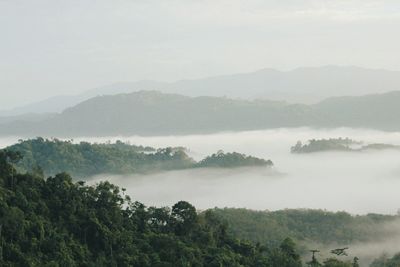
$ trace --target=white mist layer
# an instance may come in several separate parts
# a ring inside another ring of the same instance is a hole
[[[128,175],[124,176],[102,175],[95,177],[95,181],[107,179],[116,184],[127,189],[128,194],[147,205],[165,206],[173,204],[180,200],[187,200],[200,209],[215,207],[242,207],[260,210],[275,210],[289,208],[301,208],[324,209],[333,211],[342,210],[357,214],[373,213],[394,214],[400,207],[400,151],[389,150],[354,153],[342,152],[328,152],[302,155],[290,154],[290,147],[299,140],[304,141],[314,138],[324,138],[347,137],[357,140],[374,143],[386,143],[400,145],[400,133],[390,133],[370,130],[342,128],[331,130],[319,130],[305,128],[283,129],[202,135],[151,137],[94,137],[74,138],[74,142],[84,141],[95,142],[102,142],[119,140],[128,141],[134,144],[158,147],[175,146],[189,147],[191,156],[198,160],[221,149],[227,152],[235,151],[272,160],[276,166],[273,171],[263,168],[251,168],[226,170],[212,169],[203,169],[175,171],[145,175]],[[0,146],[5,146],[15,142],[18,138],[0,139]]]
[[[82,138],[94,142],[103,142],[109,140],[121,139],[132,143],[157,147],[182,146],[189,148],[191,156],[198,160],[221,149],[227,152],[235,151],[271,160],[275,163],[275,172],[284,174],[280,175],[262,168],[223,170],[193,170],[175,171],[148,175],[116,176],[101,176],[96,179],[108,179],[125,188],[132,197],[150,205],[170,205],[182,199],[189,201],[201,209],[216,207],[242,207],[261,210],[275,210],[287,208],[315,208],[331,210],[343,210],[353,213],[362,214],[371,212],[388,214],[395,213],[400,207],[400,152],[391,150],[358,153],[334,152],[299,155],[290,153],[290,147],[300,140],[305,141],[312,138],[325,138],[346,137],[372,143],[387,143],[400,145],[400,133],[389,133],[377,131],[351,129],[317,130],[305,128],[258,131],[185,136],[110,138]]]

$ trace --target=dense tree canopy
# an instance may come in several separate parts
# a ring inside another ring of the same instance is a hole
[[[17,169],[21,172],[43,171],[45,175],[54,175],[61,172],[67,172],[75,177],[84,178],[94,175],[107,173],[108,174],[126,174],[150,172],[165,170],[175,170],[188,168],[207,167],[217,167],[228,168],[248,166],[271,166],[273,162],[237,153],[218,153],[206,158],[202,161],[196,162],[188,156],[184,148],[180,147],[172,148],[170,147],[156,150],[150,147],[137,146],[121,142],[101,144],[92,144],[85,142],[81,142],[77,145],[71,141],[63,141],[56,139],[50,139],[37,138],[20,142],[7,148],[7,150],[20,153],[24,158],[16,164]]]
[[[324,151],[329,151],[333,150],[340,151],[351,151],[350,145],[358,144],[358,142],[348,138],[331,138],[329,139],[313,139],[309,140],[307,144],[304,144],[300,141],[298,141],[296,145],[291,148],[291,152],[294,153],[308,153]]]
[[[307,142],[309,143],[303,144],[300,140],[295,145],[291,147],[291,153],[310,153],[328,151],[358,152],[370,150],[377,150],[394,149],[399,150],[400,146],[395,145],[391,144],[375,143],[363,145],[363,142],[357,141],[347,138],[332,138],[328,139],[312,139]]]
[[[62,173],[45,179],[39,175],[17,173],[11,164],[17,154],[2,150],[0,155],[0,266],[179,266],[272,266],[270,253],[262,246],[255,246],[248,242],[238,240],[227,234],[226,225],[220,222],[210,210],[199,217],[194,207],[187,202],[181,201],[170,208],[147,208],[141,203],[132,201],[117,187],[107,182],[103,182],[95,186],[87,186],[82,182],[74,183],[68,174]],[[298,258],[297,254],[289,256]],[[294,248],[288,248],[294,252]]]
[[[222,151],[218,151],[217,153],[207,157],[198,163],[198,167],[233,167],[256,166],[272,166],[273,164],[271,160],[266,160],[234,152],[232,153],[225,153]]]
[[[289,237],[295,241],[300,246],[299,251],[308,253],[308,250],[317,244],[325,247],[332,244],[336,244],[346,246],[352,243],[360,242],[383,241],[395,233],[383,225],[396,222],[399,218],[398,216],[371,214],[354,216],[344,212],[330,212],[322,210],[291,210],[291,209],[276,211],[258,211],[243,209],[226,208],[222,209],[215,208],[213,210],[216,216],[222,220],[229,222],[230,228],[230,232],[237,237],[272,246],[277,246],[284,238]]]
[[[18,153],[2,150],[0,154],[0,266],[9,266],[159,266],[182,267],[186,266],[229,267],[233,266],[276,267],[301,267],[302,263],[292,240],[286,237],[279,245],[274,247],[256,244],[234,238],[228,230],[226,223],[221,221],[213,210],[205,211],[199,215],[193,205],[181,200],[171,208],[145,207],[142,203],[132,201],[119,187],[103,181],[95,186],[88,186],[83,182],[74,182],[68,174],[61,173],[46,179],[39,173],[33,174],[18,174],[13,165],[20,157]],[[348,265],[333,265],[344,267]]]

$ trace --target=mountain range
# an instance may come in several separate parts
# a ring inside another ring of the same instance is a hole
[[[330,97],[347,95],[358,96],[400,90],[400,72],[376,69],[371,69],[349,66],[326,66],[322,67],[307,67],[299,68],[289,71],[280,71],[272,69],[264,69],[253,72],[210,77],[201,79],[183,80],[172,82],[145,81],[131,82],[121,82],[90,90],[78,95],[71,95],[55,96],[45,100],[9,110],[0,111],[0,116],[15,116],[30,113],[58,113],[93,97],[104,95],[111,95],[146,90],[152,90],[195,97],[200,96],[209,96],[248,99],[246,100],[261,99],[284,101],[292,103],[314,104]]]
[[[342,97],[329,98],[316,104],[309,105],[303,104],[291,104],[279,101],[263,100],[244,100],[221,97],[192,97],[174,94],[167,94],[155,91],[141,91],[133,93],[98,96],[85,101],[60,113],[38,121],[12,121],[1,124],[0,135],[73,137],[80,136],[142,135],[162,135],[210,133],[214,132],[267,129],[285,127],[353,127],[370,128],[391,131],[400,130],[400,91],[362,96]]]

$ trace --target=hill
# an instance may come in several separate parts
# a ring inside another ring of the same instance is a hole
[[[25,113],[27,114],[12,116],[8,116],[0,117],[0,125],[14,122],[37,122],[45,120],[50,118],[54,116],[56,114],[44,113],[40,113],[36,114],[30,113]]]
[[[54,175],[63,172],[68,172],[81,179],[100,174],[126,174],[143,173],[191,168],[229,168],[257,166],[262,166],[269,167],[273,165],[271,161],[248,156],[238,153],[223,153],[222,151],[207,157],[198,163],[189,157],[184,148],[168,148],[158,149],[128,144],[118,141],[116,143],[96,144],[92,144],[85,142],[75,144],[70,141],[63,141],[55,139],[50,140],[41,138],[35,138],[37,139],[25,140],[4,149],[7,151],[18,153],[23,157],[15,165],[20,172],[34,172],[32,173],[42,172],[46,176]]]
[[[0,128],[0,134],[35,136],[95,136],[128,135],[157,135],[203,133],[236,130],[246,130],[281,127],[293,127],[314,124],[319,120],[312,108],[302,105],[289,105],[281,102],[269,101],[251,101],[212,97],[192,97],[170,94],[165,94],[153,91],[142,91],[133,93],[110,96],[101,96],[90,99],[66,110],[53,118],[36,123],[12,123]]]
[[[328,126],[336,125],[352,127],[371,128],[386,130],[391,130],[395,131],[400,129],[400,124],[398,120],[400,113],[400,91],[395,91],[382,94],[376,94],[361,96],[353,96],[329,98],[319,103],[314,106],[318,112],[326,118],[325,125]]]
[[[27,113],[49,113],[60,112],[81,102],[100,95],[112,95],[124,93],[129,93],[142,90],[155,90],[167,93],[172,93],[195,97],[200,96],[209,96],[220,97],[225,96],[230,98],[253,99],[259,98],[282,101],[288,101],[292,103],[303,103],[312,104],[329,97],[347,95],[353,95],[358,96],[367,94],[382,93],[400,89],[400,72],[376,69],[369,69],[351,66],[324,66],[322,67],[303,67],[288,71],[280,71],[268,68],[248,73],[242,73],[171,82],[146,81],[128,82],[120,82],[89,90],[79,95],[69,96],[55,96],[45,100],[10,110],[0,112],[0,116],[12,116]]]
[[[399,150],[400,146],[391,144],[377,143],[364,144],[363,142],[357,141],[347,138],[332,138],[328,139],[312,139],[304,144],[299,140],[295,145],[291,147],[291,153],[310,153],[331,151],[352,152],[358,152],[369,151],[376,150],[374,151],[383,150]]]
[[[310,249],[309,245],[330,245],[334,244],[339,245],[348,245],[352,243],[384,240],[392,235],[397,234],[397,229],[382,226],[388,223],[396,223],[400,217],[396,216],[371,214],[354,216],[344,212],[330,212],[322,210],[291,210],[269,211],[256,211],[245,209],[239,209],[229,208],[219,209],[217,208],[212,210],[220,219],[229,222],[231,227],[230,231],[237,236],[254,242],[267,243],[271,245],[276,245],[283,236],[291,238],[301,245]]]
[[[260,100],[240,100],[221,97],[191,97],[173,94],[166,94],[155,91],[142,91],[134,93],[94,97],[47,119],[34,122],[23,121],[4,123],[0,129],[0,135],[35,136],[54,136],[63,137],[86,136],[149,135],[199,134],[226,131],[234,131],[268,129],[284,127],[358,127],[392,131],[400,130],[400,124],[398,120],[400,113],[400,91],[364,96],[331,98],[314,105],[290,104],[283,102]]]
[[[124,194],[124,190],[108,182],[102,182],[93,186],[88,186],[83,182],[74,183],[72,177],[65,173],[46,178],[39,174],[22,174],[17,172],[10,163],[17,163],[18,155],[13,152],[0,150],[0,217],[2,233],[0,237],[0,266],[197,266],[301,267],[303,265],[292,238],[278,239],[287,234],[298,239],[328,242],[334,240],[340,243],[354,240],[385,239],[385,228],[382,223],[395,221],[396,216],[372,215],[357,217],[344,213],[330,213],[322,211],[305,211],[299,210],[271,212],[258,212],[239,209],[214,209],[198,213],[190,203],[180,201],[170,208],[145,207],[142,203],[133,201]],[[355,259],[353,263],[347,258],[345,263],[333,257],[319,265],[314,258],[314,266],[335,267],[359,266]],[[375,261],[376,266],[383,266],[387,258],[380,258]],[[239,236],[246,236],[254,242],[247,241]],[[397,262],[396,256],[389,261]],[[226,222],[233,225],[231,229]]]
[[[192,205],[184,201],[180,201],[170,208],[145,207],[142,203],[133,201],[118,187],[107,182],[103,182],[94,186],[88,186],[81,182],[74,183],[69,175],[65,173],[44,179],[42,176],[17,173],[9,162],[15,159],[15,154],[4,151],[0,151],[0,263],[3,267],[20,266],[100,266],[139,266],[143,267],[168,266],[205,266],[209,267],[228,266],[301,267],[300,256],[295,251],[294,243],[289,239],[283,240],[282,245],[266,251],[265,246],[257,246],[249,242],[237,239],[227,233],[227,225],[221,222],[210,211],[200,217]]]

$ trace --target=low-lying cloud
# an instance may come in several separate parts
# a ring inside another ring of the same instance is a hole
[[[300,140],[305,141],[312,138],[329,138],[346,137],[367,142],[380,143],[400,144],[400,133],[389,133],[371,130],[342,128],[333,130],[301,128],[283,129],[201,135],[149,137],[107,137],[103,138],[91,137],[75,138],[74,142],[82,141],[101,142],[120,140],[137,144],[157,147],[184,146],[188,148],[192,157],[198,160],[221,149],[227,152],[235,151],[271,160],[276,164],[273,170],[265,168],[251,168],[227,170],[215,169],[204,169],[173,171],[143,175],[130,175],[124,176],[106,175],[94,176],[94,180],[107,179],[125,188],[132,197],[147,204],[160,206],[169,205],[183,199],[191,202],[201,209],[216,207],[242,207],[260,210],[274,210],[288,208],[314,208],[334,211],[343,210],[356,214],[374,213],[395,214],[400,207],[400,195],[397,190],[400,186],[400,152],[395,150],[373,151],[359,153],[339,152],[329,152],[299,155],[290,153],[290,147]],[[3,147],[17,141],[18,137],[0,138],[0,145]]]
[[[101,180],[108,180],[126,189],[132,199],[140,201],[149,206],[170,206],[180,200],[186,200],[192,203],[200,210],[216,207],[241,207],[259,210],[276,210],[288,208],[300,208],[323,209],[331,211],[345,211],[355,214],[377,213],[388,214],[395,214],[400,207],[400,151],[391,150],[360,152],[328,152],[308,154],[290,154],[290,147],[300,140],[304,142],[310,139],[347,137],[369,143],[384,143],[400,145],[400,133],[390,133],[370,130],[341,128],[332,130],[300,128],[201,135],[149,137],[108,137],[104,138],[90,137],[75,138],[74,142],[84,141],[95,142],[102,142],[120,140],[136,144],[156,147],[179,146],[187,147],[191,156],[198,160],[221,149],[227,152],[235,151],[271,160],[276,164],[272,169],[262,167],[230,169],[194,169],[156,173],[144,175],[101,175],[91,178],[90,183],[95,183]],[[382,239],[364,243],[349,244],[351,255],[357,255],[363,260],[362,264],[369,262],[384,252],[390,255],[397,252],[400,239],[400,223],[396,222],[382,225],[382,233],[390,233],[382,235]],[[17,141],[18,137],[0,138],[0,146],[4,147]],[[334,243],[331,247],[326,247],[326,252],[335,247]]]
[[[357,140],[374,143],[386,143],[400,145],[400,133],[389,133],[371,130],[342,128],[333,130],[301,128],[285,129],[200,135],[152,137],[113,137],[99,138],[91,137],[74,139],[75,141],[86,140],[93,142],[115,141],[119,139],[133,143],[157,147],[182,146],[189,148],[191,156],[198,160],[221,149],[227,152],[235,151],[271,160],[276,164],[273,171],[261,168],[226,170],[210,169],[174,171],[145,175],[116,176],[103,174],[95,179],[108,179],[126,188],[133,197],[149,205],[169,205],[182,199],[190,201],[201,209],[213,207],[243,207],[261,210],[273,210],[287,208],[315,208],[331,210],[343,210],[353,213],[362,214],[372,212],[390,214],[396,213],[400,206],[400,196],[397,189],[400,185],[400,152],[395,150],[373,151],[359,153],[337,152],[329,152],[301,155],[290,154],[290,147],[300,140],[305,141],[312,138],[328,138],[347,137]]]

